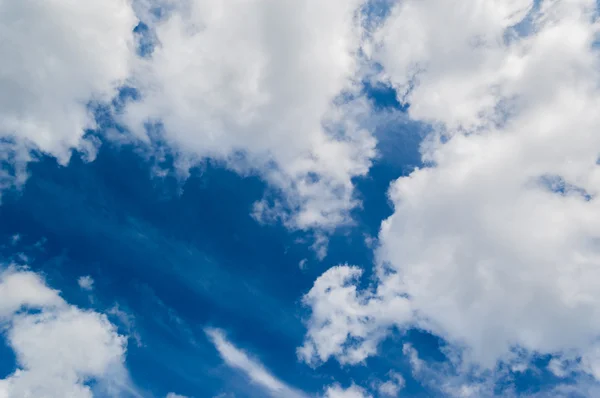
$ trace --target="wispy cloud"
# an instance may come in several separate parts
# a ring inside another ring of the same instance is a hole
[[[291,387],[276,377],[257,360],[249,357],[247,353],[234,346],[226,337],[222,330],[211,328],[206,328],[205,332],[227,365],[233,368],[241,371],[249,378],[251,382],[262,387],[268,393],[274,397],[303,398],[308,398],[308,395]]]

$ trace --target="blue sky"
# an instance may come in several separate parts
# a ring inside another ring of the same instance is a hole
[[[269,0],[93,0],[79,5],[67,0],[0,2],[0,87],[0,325],[0,397],[138,397],[181,398],[592,397],[600,395],[600,190],[599,155],[600,56],[597,2],[590,0],[554,1],[330,0],[273,1]]]
[[[29,166],[30,177],[24,187],[7,193],[0,209],[3,257],[17,261],[23,253],[31,270],[45,274],[49,285],[60,289],[69,302],[104,312],[116,305],[130,316],[133,322],[132,330],[115,317],[123,333],[140,335],[141,348],[133,337],[128,346],[127,362],[135,383],[157,396],[165,395],[175,385],[188,396],[207,397],[230,391],[237,396],[262,396],[239,375],[224,367],[218,354],[202,332],[208,326],[222,328],[235,343],[257,357],[281,379],[308,392],[318,393],[333,380],[349,384],[354,380],[368,383],[386,374],[391,366],[404,365],[401,361],[385,358],[355,370],[329,364],[316,370],[298,362],[295,350],[302,342],[307,311],[299,301],[322,271],[340,263],[370,264],[373,252],[365,244],[364,235],[376,236],[381,220],[392,213],[385,193],[390,181],[418,163],[419,129],[407,126],[397,151],[392,162],[382,157],[373,167],[369,176],[356,181],[364,207],[355,211],[357,225],[337,231],[331,238],[327,257],[320,262],[311,249],[311,233],[291,232],[279,225],[262,225],[251,217],[252,204],[262,196],[266,188],[259,178],[251,176],[242,177],[215,162],[208,161],[198,166],[184,182],[173,176],[158,177],[153,175],[154,160],[137,153],[134,148],[103,143],[94,162],[84,162],[76,154],[65,168],[45,155]],[[76,280],[87,274],[94,280],[92,292],[81,291]],[[391,106],[385,92],[372,90],[370,94],[378,106]],[[426,350],[436,350],[436,341],[415,333],[414,341],[423,340]],[[14,358],[2,363],[7,374],[14,368]],[[415,394],[423,390],[417,385],[413,385]],[[305,259],[304,270],[298,265]]]

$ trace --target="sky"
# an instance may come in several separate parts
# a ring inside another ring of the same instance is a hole
[[[596,0],[87,0],[0,0],[0,398],[54,397],[181,398],[600,397],[600,113],[600,22]]]

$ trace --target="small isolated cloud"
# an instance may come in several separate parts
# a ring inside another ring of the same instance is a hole
[[[12,245],[16,245],[21,239],[21,235],[19,234],[16,234],[12,235],[10,240]]]
[[[300,261],[298,265],[301,270],[305,270],[307,265],[307,261],[309,261],[305,258]]]
[[[388,375],[388,380],[379,384],[377,387],[377,391],[381,397],[397,397],[399,393],[405,386],[405,381],[404,377],[400,374],[392,371]]]
[[[225,335],[220,329],[207,328],[205,332],[227,365],[235,369],[242,371],[250,380],[254,384],[258,385],[263,389],[271,396],[276,398],[280,397],[297,398],[309,398],[306,394],[296,390],[286,384],[277,378],[269,371],[257,360],[250,358],[247,353],[239,349],[226,339]]]
[[[187,398],[189,397],[181,395],[171,392],[167,394],[166,398]]]
[[[83,276],[79,277],[77,282],[78,282],[79,287],[83,290],[89,291],[93,290],[93,286],[94,282],[93,278],[90,276]]]
[[[126,337],[118,334],[115,326],[111,324],[105,314],[81,309],[66,302],[60,297],[59,292],[48,287],[40,276],[30,271],[13,267],[0,272],[0,322],[6,334],[8,346],[14,350],[17,360],[17,370],[0,381],[0,397],[29,397],[56,396],[78,398],[91,398],[94,391],[126,392],[134,396],[139,396],[130,383],[128,373],[124,365],[126,349]]]
[[[338,384],[336,384],[328,387],[327,388],[323,397],[324,398],[372,398],[372,395],[368,394],[362,387],[357,386],[353,384],[349,387],[345,389]]]

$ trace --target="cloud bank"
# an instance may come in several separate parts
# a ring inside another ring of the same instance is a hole
[[[40,5],[34,0],[18,2],[0,1],[2,35],[7,38],[0,47],[0,54],[5,61],[0,80],[0,131],[2,160],[16,170],[5,167],[2,189],[25,182],[26,164],[37,150],[66,164],[75,149],[93,158],[97,143],[85,137],[87,130],[97,127],[91,107],[96,104],[108,105],[125,85],[136,90],[138,100],[125,102],[113,115],[124,130],[125,140],[153,146],[157,140],[168,145],[182,173],[207,158],[217,159],[242,174],[258,174],[270,184],[273,193],[255,204],[254,216],[261,221],[279,220],[292,229],[328,231],[351,222],[349,212],[360,204],[354,193],[353,178],[366,175],[375,155],[375,139],[363,126],[372,109],[361,93],[360,79],[365,65],[361,56],[364,34],[362,0],[345,1],[282,3],[270,0],[240,1],[226,4],[215,0],[189,0],[184,2],[127,0],[94,1],[84,6],[65,0],[53,0]],[[146,24],[149,34],[144,38],[133,31],[141,18]],[[136,47],[145,43],[154,50],[141,55]]]
[[[598,157],[600,146],[598,106],[600,100],[597,7],[594,1],[460,1],[399,1],[374,35],[371,56],[383,66],[380,78],[396,87],[399,99],[410,104],[409,117],[432,126],[432,133],[421,146],[425,166],[393,182],[388,194],[395,211],[380,227],[375,284],[364,290],[356,288],[360,270],[346,265],[329,270],[319,278],[304,300],[313,310],[305,345],[299,350],[301,358],[316,364],[335,356],[341,363],[357,363],[377,353],[377,345],[392,328],[419,327],[441,337],[459,350],[465,361],[489,370],[514,357],[514,349],[580,360],[579,370],[600,378],[597,356],[600,312],[599,179]]]

